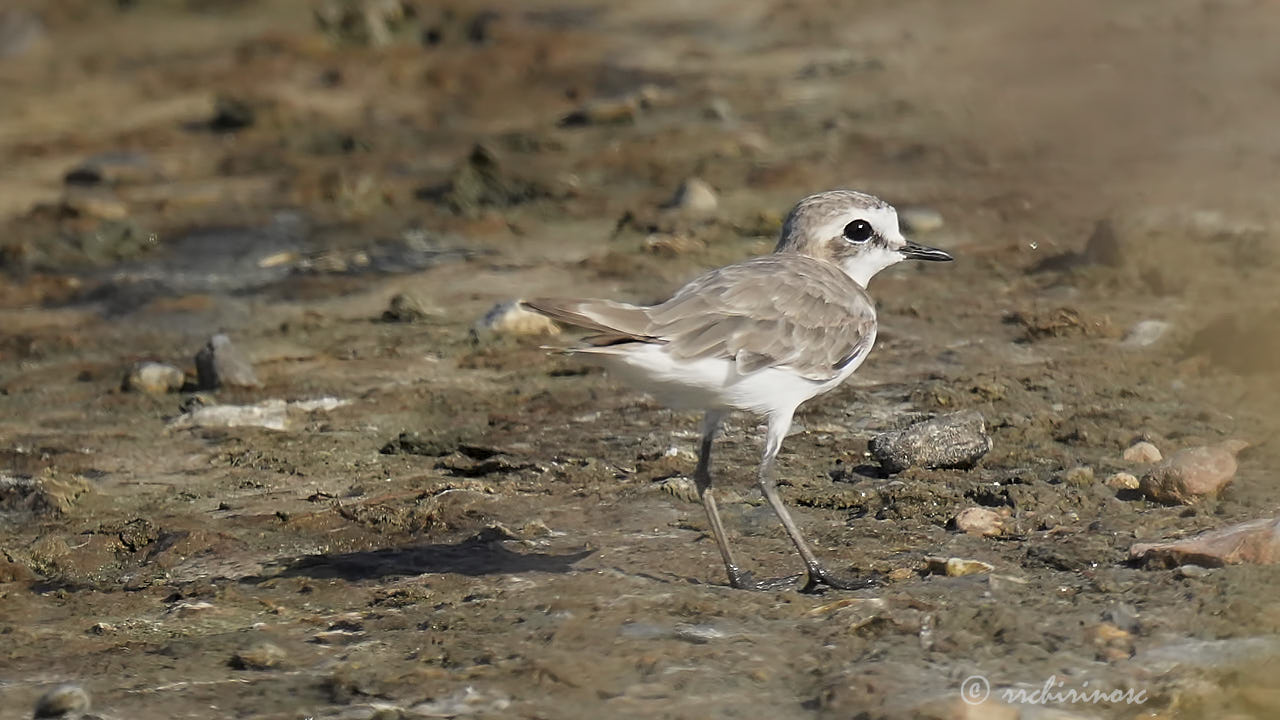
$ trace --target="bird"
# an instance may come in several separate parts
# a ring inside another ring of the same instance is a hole
[[[862,589],[875,583],[874,579],[841,577],[828,570],[815,555],[777,493],[774,464],[798,406],[839,386],[857,370],[874,346],[878,326],[874,303],[866,288],[873,275],[903,260],[952,261],[950,253],[905,239],[894,206],[870,194],[843,189],[816,193],[800,200],[786,216],[774,252],[705,272],[679,289],[666,301],[647,306],[600,299],[536,298],[522,301],[522,307],[591,333],[567,352],[583,355],[671,408],[703,412],[699,455],[693,478],[732,588],[760,590],[780,589],[804,579],[801,591]],[[711,469],[712,446],[727,414],[741,410],[763,419],[767,428],[755,481],[804,562],[805,574],[759,581],[736,561],[718,511]]]

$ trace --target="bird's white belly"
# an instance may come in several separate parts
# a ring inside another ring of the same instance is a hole
[[[655,397],[660,402],[676,409],[737,409],[764,415],[793,410],[803,402],[833,389],[850,376],[862,363],[871,348],[869,347],[844,367],[837,377],[824,381],[809,380],[782,368],[767,368],[748,374],[739,373],[735,362],[727,359],[705,358],[690,360],[671,357],[662,345],[634,345],[624,353],[601,354],[612,374]]]

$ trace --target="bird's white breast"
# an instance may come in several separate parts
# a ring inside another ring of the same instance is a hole
[[[738,373],[734,360],[715,358],[683,359],[672,356],[663,345],[639,344],[631,346],[624,352],[602,354],[613,373],[632,385],[653,395],[662,403],[674,408],[691,409],[738,409],[765,415],[791,411],[807,400],[834,389],[856,371],[868,354],[875,340],[873,331],[872,336],[862,352],[848,363],[835,378],[824,381],[807,380],[783,367],[771,367],[747,374]]]

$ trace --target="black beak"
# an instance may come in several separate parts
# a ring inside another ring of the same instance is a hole
[[[909,241],[898,250],[906,259],[910,259],[928,261],[952,261],[954,258],[948,253],[942,250],[922,245]]]

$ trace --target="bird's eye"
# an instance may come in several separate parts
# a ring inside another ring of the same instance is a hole
[[[843,233],[844,237],[850,241],[859,243],[867,241],[873,236],[874,232],[873,228],[866,220],[858,219],[845,226]]]

